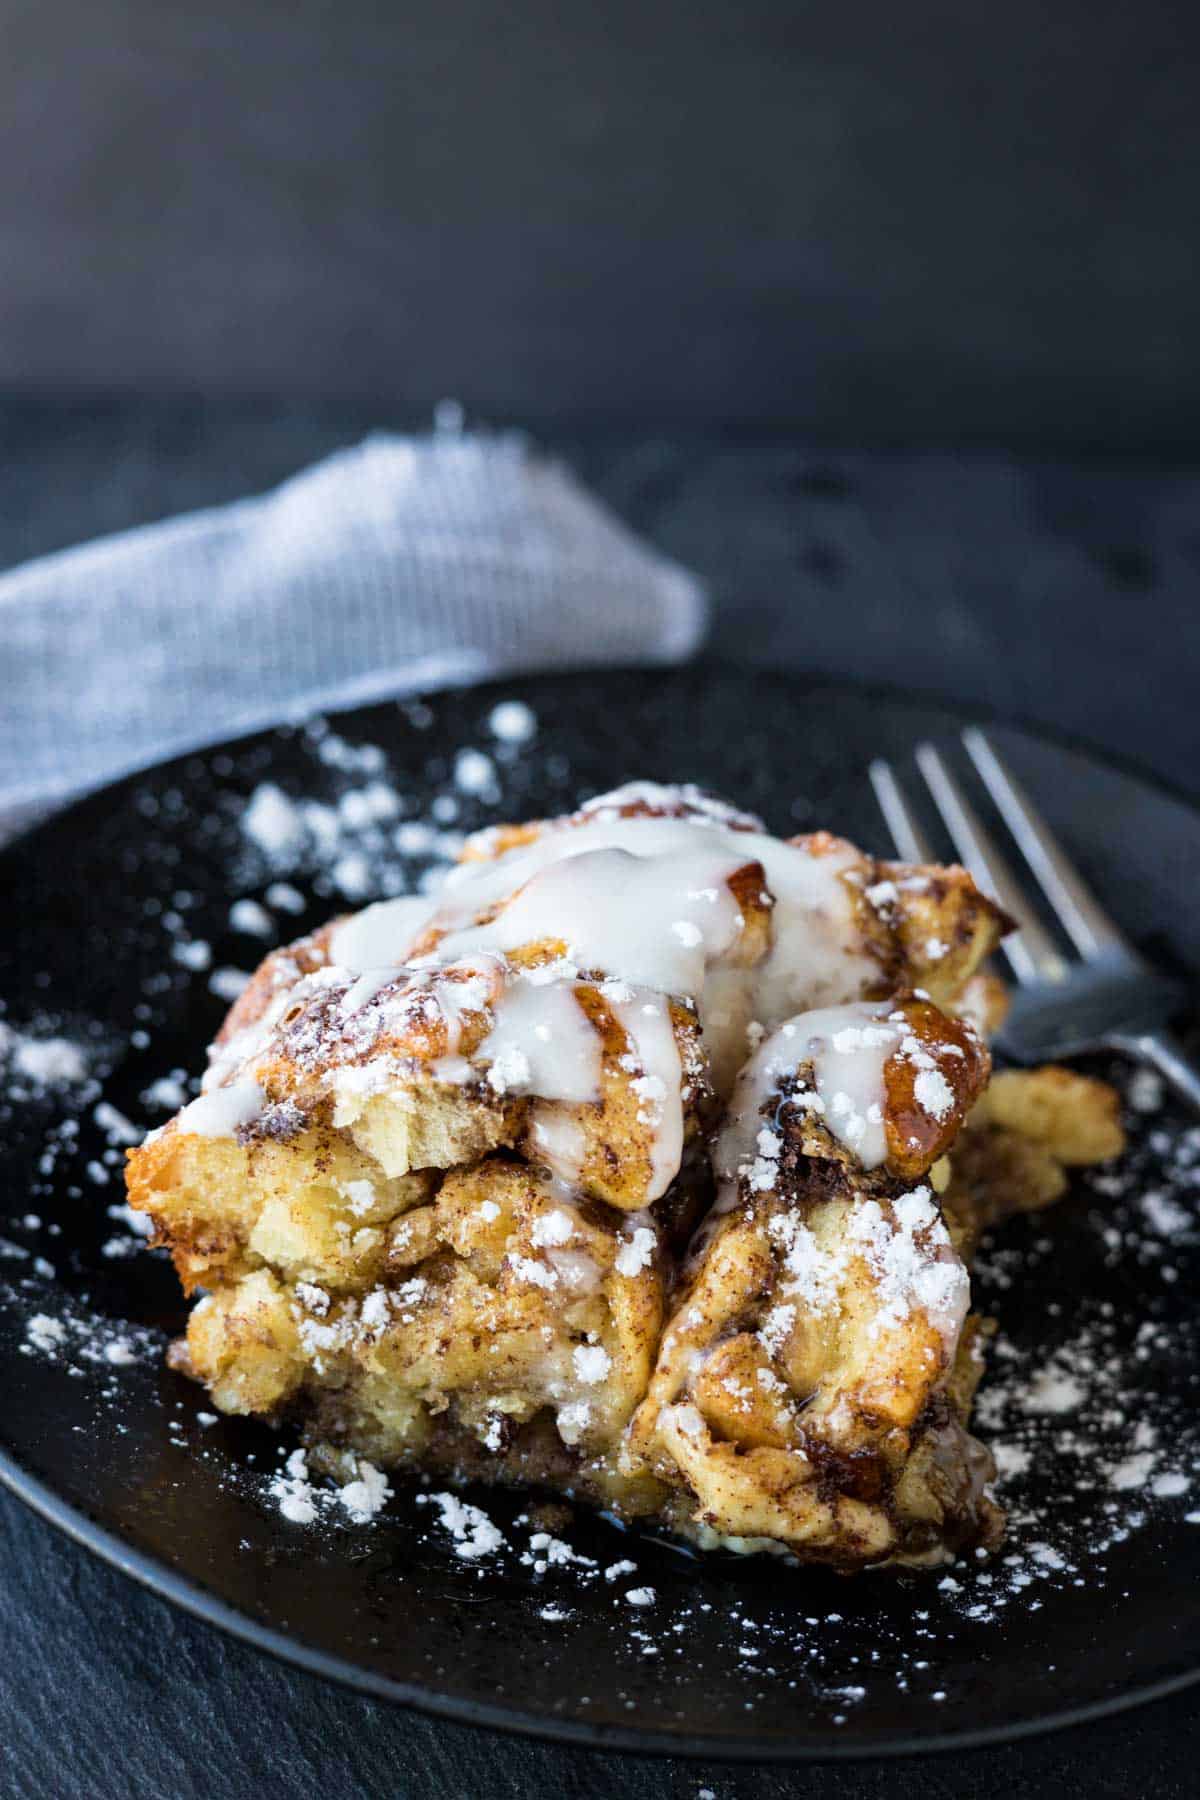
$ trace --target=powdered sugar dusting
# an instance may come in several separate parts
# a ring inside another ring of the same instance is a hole
[[[416,1501],[417,1506],[432,1505],[437,1509],[440,1524],[453,1540],[455,1554],[461,1561],[473,1561],[493,1554],[506,1546],[506,1539],[490,1517],[479,1507],[464,1501],[454,1493],[446,1491],[432,1494],[417,1494]]]
[[[297,1448],[287,1454],[283,1470],[270,1477],[266,1483],[266,1495],[276,1506],[281,1517],[295,1525],[310,1526],[320,1522],[333,1525],[346,1521],[355,1525],[364,1525],[372,1522],[392,1497],[392,1489],[385,1475],[366,1459],[355,1457],[346,1458],[345,1480],[333,1487],[313,1476],[305,1449]]]
[[[58,1090],[83,1084],[88,1076],[88,1053],[85,1045],[62,1036],[17,1031],[0,1019],[0,1071],[18,1091]]]

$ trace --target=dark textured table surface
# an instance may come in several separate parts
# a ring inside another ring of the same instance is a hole
[[[824,452],[782,439],[599,439],[565,431],[554,445],[636,527],[708,577],[715,598],[714,647],[745,660],[895,682],[1074,733],[1200,796],[1196,691],[1200,665],[1200,470],[1046,463],[994,454]],[[278,1665],[165,1606],[0,1496],[0,1793],[68,1800],[208,1796],[414,1800],[475,1795],[716,1796],[1005,1796],[1192,1796],[1200,1757],[1200,1694],[1187,1694],[1054,1737],[933,1761],[761,1771],[617,1758],[501,1738],[382,1707]],[[0,567],[95,534],[262,488],[384,417],[260,402],[59,401],[0,398]]]

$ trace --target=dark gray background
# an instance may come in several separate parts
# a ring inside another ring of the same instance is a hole
[[[1194,444],[1200,387],[1200,280],[1195,253],[1200,166],[1199,13],[1176,0],[1008,0],[1002,7],[951,0],[609,0],[602,6],[519,0],[1,0],[0,34],[0,383],[364,395],[400,412],[426,409],[447,391],[493,416],[612,418],[624,422],[782,421],[845,442],[922,438],[1178,451]]]

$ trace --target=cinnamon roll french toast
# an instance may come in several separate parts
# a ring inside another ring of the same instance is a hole
[[[173,1358],[226,1411],[295,1421],[332,1470],[357,1454],[384,1466],[547,1485],[708,1543],[777,1550],[848,1571],[881,1562],[926,1563],[1000,1535],[987,1454],[966,1429],[981,1360],[964,1259],[986,1223],[1057,1196],[1063,1164],[1113,1154],[1120,1137],[1107,1090],[1062,1071],[1001,1079],[989,1103],[986,1034],[1004,1001],[981,967],[1007,922],[962,869],[880,862],[824,831],[784,842],[755,819],[691,788],[633,783],[567,816],[480,833],[435,896],[379,902],[267,957],[221,1028],[200,1095],[128,1156],[129,1203],[150,1217],[189,1294],[202,1289]]]

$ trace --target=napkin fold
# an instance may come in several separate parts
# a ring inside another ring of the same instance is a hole
[[[369,702],[396,693],[532,670],[681,660],[697,649],[706,623],[704,591],[692,576],[639,540],[562,468],[515,437],[439,433],[419,439],[381,433],[328,458],[261,496],[131,531],[34,561],[0,577],[0,837],[79,792],[166,757],[305,713]]]

